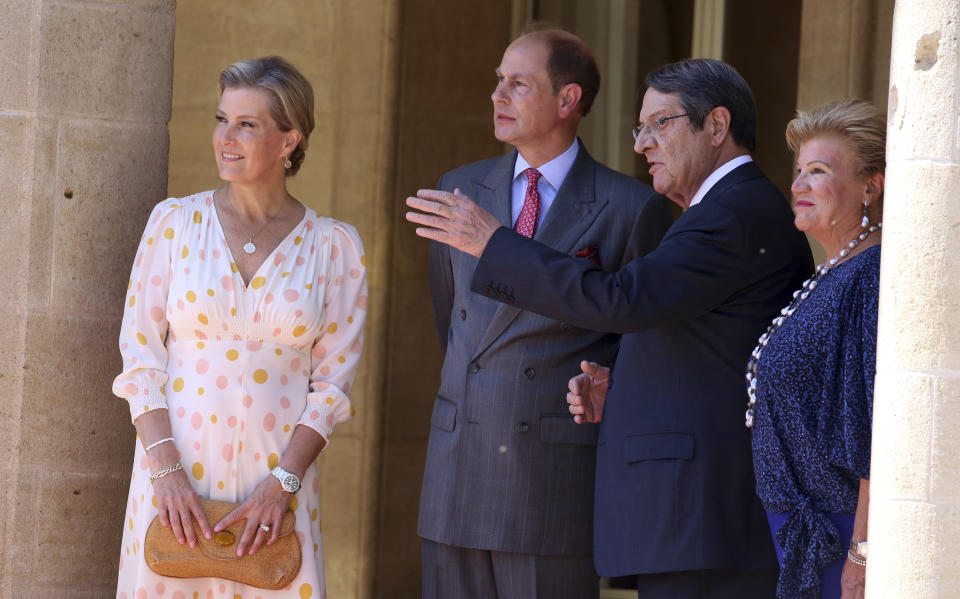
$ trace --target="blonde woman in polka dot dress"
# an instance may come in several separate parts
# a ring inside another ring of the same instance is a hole
[[[335,426],[353,415],[348,395],[361,350],[367,298],[363,248],[354,227],[316,214],[288,194],[284,179],[299,170],[313,125],[313,91],[304,77],[281,58],[241,61],[223,69],[213,143],[219,174],[226,184],[218,190],[161,202],[153,210],[134,260],[120,338],[124,366],[112,389],[129,403],[138,438],[124,526],[117,593],[119,599],[325,598],[317,472],[313,464]],[[253,553],[275,540],[286,508],[294,509],[303,562],[296,580],[285,590],[269,591],[215,578],[180,579],[158,576],[147,567],[142,552],[146,529],[155,516],[182,542],[195,546],[194,519],[206,537],[235,520],[247,519],[237,552]],[[243,503],[219,524],[205,521],[198,497]]]

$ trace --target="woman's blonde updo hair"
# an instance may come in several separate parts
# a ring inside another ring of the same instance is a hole
[[[219,77],[219,92],[222,96],[224,89],[246,87],[264,90],[270,98],[270,113],[281,131],[297,130],[301,135],[301,141],[289,156],[292,165],[286,172],[287,177],[297,173],[305,157],[309,136],[315,126],[314,113],[314,100],[312,87],[308,80],[294,67],[284,59],[276,56],[244,60],[229,65],[222,70]]]
[[[885,115],[874,105],[858,99],[846,99],[825,104],[808,112],[798,111],[796,117],[788,123],[786,130],[786,142],[795,154],[803,143],[821,135],[835,135],[849,142],[854,147],[856,171],[857,176],[865,177],[885,170],[885,144],[886,122]]]

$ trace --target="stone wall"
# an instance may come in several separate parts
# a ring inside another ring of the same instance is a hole
[[[148,210],[165,193],[174,25],[174,0],[83,2],[7,0],[0,6],[0,182],[5,192],[0,196],[0,332],[0,597],[113,597],[124,507],[135,434],[125,405],[111,394],[110,384],[121,365],[116,339],[131,262]]]

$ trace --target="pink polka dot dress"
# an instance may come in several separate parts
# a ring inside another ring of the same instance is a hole
[[[361,352],[367,293],[363,248],[355,228],[306,209],[305,215],[245,285],[231,256],[215,211],[212,191],[162,202],[153,209],[136,256],[129,285],[120,337],[123,371],[114,381],[113,392],[129,402],[133,420],[147,411],[167,407],[180,460],[196,492],[205,498],[242,502],[277,464],[298,424],[309,426],[327,439],[335,426],[352,417],[348,394]],[[117,594],[119,599],[264,599],[325,597],[317,472],[309,467],[291,505],[303,553],[300,573],[287,590],[269,591],[219,579],[177,579],[155,575],[141,556],[145,532],[157,512],[142,444],[137,443],[123,532]]]

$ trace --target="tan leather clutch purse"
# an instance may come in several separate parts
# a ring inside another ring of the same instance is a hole
[[[236,551],[246,520],[240,520],[223,531],[214,534],[213,539],[207,540],[194,520],[194,526],[198,542],[197,547],[192,548],[187,544],[180,545],[171,530],[163,527],[156,516],[149,526],[144,543],[143,555],[149,568],[159,575],[178,578],[214,577],[221,578],[260,588],[274,590],[283,589],[293,581],[299,571],[301,562],[301,549],[299,540],[294,531],[296,515],[289,509],[282,520],[279,540],[271,546],[264,545],[253,555],[236,556]],[[209,523],[212,527],[240,504],[214,500],[200,499]]]

